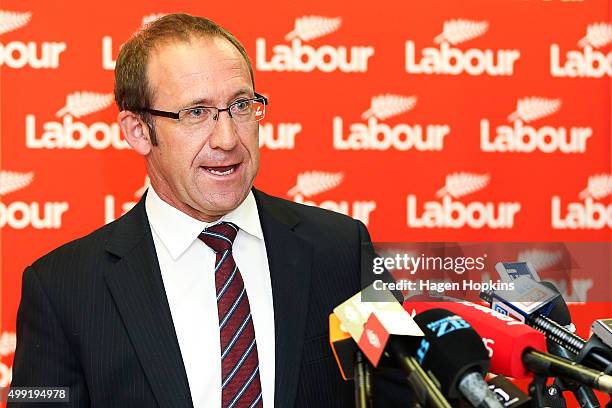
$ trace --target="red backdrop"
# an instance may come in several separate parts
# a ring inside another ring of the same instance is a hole
[[[122,43],[147,20],[161,13],[180,11],[206,16],[225,26],[243,42],[253,62],[257,90],[270,98],[269,114],[261,125],[262,166],[255,185],[269,193],[347,213],[366,222],[374,241],[481,241],[610,242],[612,224],[611,123],[612,29],[610,0],[430,1],[360,3],[341,1],[215,3],[150,1],[136,6],[115,0],[85,4],[77,1],[49,2],[4,0],[0,7],[0,194],[1,286],[0,387],[9,383],[14,345],[14,330],[23,268],[54,247],[89,232],[116,217],[137,200],[146,181],[143,160],[124,145],[116,121],[117,110],[113,102],[113,64]],[[612,315],[608,298],[572,307],[581,334],[586,336],[592,319]],[[610,277],[610,258],[603,272]]]

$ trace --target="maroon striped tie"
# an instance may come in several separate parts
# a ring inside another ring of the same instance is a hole
[[[238,231],[238,227],[231,223],[223,222],[208,228],[200,234],[199,238],[216,252],[215,275],[220,335],[222,366],[222,408],[250,408],[263,406],[255,334],[248,298],[241,275],[232,254],[232,245]]]

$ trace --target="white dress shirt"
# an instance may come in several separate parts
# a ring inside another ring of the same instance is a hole
[[[221,356],[215,282],[214,275],[215,253],[197,237],[210,224],[194,219],[165,202],[149,187],[145,204],[165,288],[189,384],[194,408],[221,407]],[[275,354],[274,310],[270,275],[265,244],[257,207],[251,191],[246,199],[236,209],[222,217],[220,221],[230,221],[240,228],[233,245],[233,255],[242,276],[248,297],[256,336],[264,408],[274,408]]]

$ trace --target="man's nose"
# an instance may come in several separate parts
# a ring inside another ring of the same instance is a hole
[[[218,148],[224,150],[231,150],[238,144],[239,138],[235,122],[229,115],[229,111],[222,111],[224,112],[219,112],[209,139],[210,148]]]

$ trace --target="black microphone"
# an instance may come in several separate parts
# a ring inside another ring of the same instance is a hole
[[[424,332],[425,336],[416,352],[417,359],[426,371],[430,371],[440,383],[442,391],[448,398],[457,399],[462,395],[475,407],[503,408],[501,404],[485,382],[483,377],[489,369],[489,356],[481,338],[468,322],[461,317],[447,310],[441,309],[430,309],[415,316],[414,319]]]
[[[426,407],[445,408],[451,408],[451,406],[442,394],[438,386],[424,370],[412,354],[412,347],[408,346],[400,339],[392,336],[389,340],[384,354],[388,360],[392,361],[396,364],[406,373],[408,382],[414,394],[414,399],[421,405]]]

